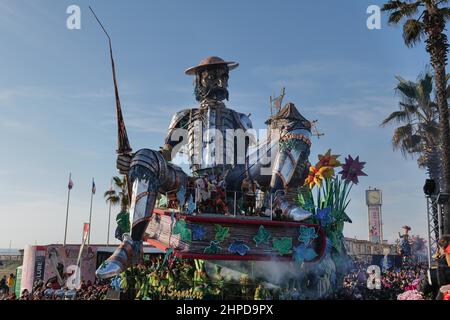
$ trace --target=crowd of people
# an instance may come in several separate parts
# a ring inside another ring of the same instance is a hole
[[[379,279],[374,278],[374,286],[368,286],[368,279],[370,275],[367,271],[369,263],[355,263],[354,269],[349,274],[344,277],[342,287],[330,296],[327,299],[348,300],[397,300],[399,295],[407,291],[414,290],[418,290],[426,279],[426,273],[428,267],[426,263],[419,263],[413,266],[404,266],[400,268],[392,267],[381,272]],[[423,296],[424,299],[432,297]]]
[[[0,300],[103,300],[106,296],[107,292],[110,287],[110,283],[96,281],[95,283],[82,281],[80,288],[78,290],[61,287],[56,288],[52,283],[48,282],[45,284],[41,279],[35,282],[31,292],[27,289],[24,289],[18,298],[14,292],[0,294]]]
[[[343,286],[327,299],[354,300],[450,300],[450,235],[443,235],[438,243],[439,249],[434,257],[438,263],[437,276],[433,278],[430,285],[428,274],[428,264],[413,261],[409,256],[403,256],[403,263],[401,267],[380,268],[381,273],[378,281],[374,276],[369,280],[374,282],[373,285],[368,285],[368,278],[371,274],[366,272],[370,264],[362,262],[356,262],[353,269],[348,275],[344,277]]]

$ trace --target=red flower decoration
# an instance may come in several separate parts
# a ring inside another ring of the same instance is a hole
[[[355,184],[358,184],[358,176],[366,176],[368,175],[361,170],[364,168],[365,162],[360,162],[359,160],[359,156],[357,156],[354,160],[349,154],[348,158],[345,159],[345,164],[341,166],[343,170],[338,173],[343,175],[342,176],[342,177],[345,181],[352,182]]]

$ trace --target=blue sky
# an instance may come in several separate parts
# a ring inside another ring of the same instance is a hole
[[[195,105],[192,81],[183,71],[207,56],[214,55],[240,62],[240,67],[230,73],[230,107],[250,114],[255,128],[263,128],[268,115],[268,97],[285,85],[287,94],[285,102],[292,101],[306,118],[319,121],[319,129],[326,135],[313,141],[310,160],[315,163],[318,154],[330,148],[337,154],[358,156],[367,163],[365,171],[368,175],[352,191],[348,213],[354,222],[345,226],[345,236],[367,239],[367,209],[363,191],[370,186],[383,190],[384,237],[392,242],[405,222],[412,227],[412,233],[426,236],[425,201],[422,190],[425,172],[418,169],[414,159],[405,160],[399,152],[393,152],[390,141],[394,127],[380,128],[379,124],[385,116],[397,108],[398,99],[394,93],[395,74],[413,80],[429,63],[423,45],[408,50],[402,42],[401,28],[386,26],[387,16],[382,16],[382,30],[370,30],[366,28],[367,7],[384,1],[349,0],[344,2],[328,0],[308,1],[161,1],[95,1],[3,0],[0,4],[0,36],[3,44],[0,53],[0,145],[2,149],[0,160],[0,247],[8,247],[10,239],[14,248],[27,244],[63,242],[68,174],[72,172],[74,186],[71,195],[68,242],[80,242],[83,222],[88,221],[91,180],[94,176],[98,190],[94,198],[91,242],[102,243],[106,241],[108,208],[102,196],[115,172],[115,153],[116,143],[115,106],[106,39],[89,12],[88,5],[92,5],[112,36],[124,116],[132,148],[158,148],[161,144],[172,114],[181,109]],[[81,30],[68,30],[66,8],[73,3],[81,7]]]

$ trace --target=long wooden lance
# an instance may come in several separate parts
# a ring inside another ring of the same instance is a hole
[[[118,132],[117,148],[116,153],[119,155],[130,155],[132,152],[127,134],[125,125],[122,113],[120,100],[116,76],[115,65],[113,55],[111,39],[108,33],[91,7],[89,5],[89,8],[102,29],[108,38],[112,71],[116,104],[116,113]],[[129,204],[131,204],[132,188],[129,182],[130,181],[128,173],[125,176],[128,192]]]

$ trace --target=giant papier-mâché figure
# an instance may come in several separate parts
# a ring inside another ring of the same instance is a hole
[[[237,67],[238,63],[225,61],[215,56],[202,60],[199,65],[186,70],[185,74],[195,76],[195,97],[199,104],[196,108],[185,109],[175,114],[170,124],[164,145],[158,150],[142,149],[132,154],[122,154],[118,156],[117,167],[121,173],[129,176],[132,193],[130,209],[131,232],[123,235],[123,241],[111,257],[100,266],[96,273],[98,277],[103,279],[113,277],[132,265],[139,263],[142,256],[143,238],[159,194],[163,194],[186,188],[189,179],[212,174],[225,175],[227,191],[239,191],[243,180],[247,176],[255,181],[266,190],[266,203],[279,213],[283,219],[293,221],[303,221],[312,215],[296,205],[294,201],[286,196],[292,190],[303,184],[309,168],[308,158],[310,151],[311,125],[290,102],[266,122],[278,136],[271,131],[267,138],[250,152],[250,144],[256,144],[256,139],[252,132],[252,124],[248,115],[227,108],[223,101],[228,99],[228,84],[229,72]],[[192,177],[188,176],[181,168],[170,162],[181,147],[187,148]]]

